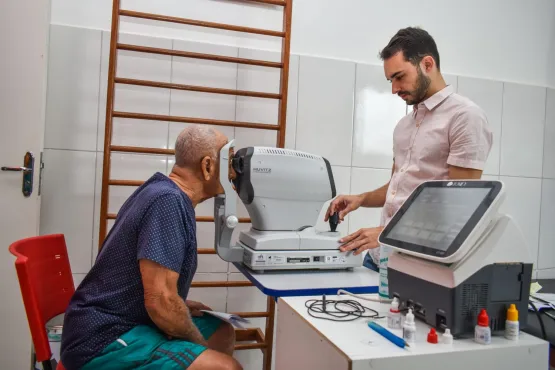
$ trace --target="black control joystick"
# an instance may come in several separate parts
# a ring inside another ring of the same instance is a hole
[[[339,216],[337,212],[336,212],[330,216],[329,219],[330,228],[332,232],[335,232],[339,223]]]

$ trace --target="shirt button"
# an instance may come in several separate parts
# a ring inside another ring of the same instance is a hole
[[[396,193],[396,192],[394,189],[392,192],[392,195],[395,195]]]

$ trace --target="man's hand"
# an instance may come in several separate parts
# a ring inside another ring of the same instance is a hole
[[[330,204],[326,213],[324,221],[328,221],[329,217],[335,213],[335,212],[339,212],[339,222],[343,221],[345,216],[349,213],[357,209],[361,206],[362,200],[361,195],[338,195]]]
[[[194,316],[198,317],[203,315],[203,314],[202,310],[206,310],[211,311],[213,310],[209,307],[199,302],[188,300],[185,303],[189,309],[190,312],[192,316]]]
[[[354,251],[354,255],[358,255],[365,250],[369,249],[373,249],[379,247],[378,238],[380,234],[384,227],[376,227],[372,228],[364,228],[357,231],[339,240],[343,244],[340,248],[341,252],[350,251]]]

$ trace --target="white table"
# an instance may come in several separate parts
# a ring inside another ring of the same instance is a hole
[[[485,370],[506,369],[545,370],[549,368],[549,343],[522,332],[518,341],[514,342],[505,339],[501,336],[493,336],[491,345],[483,345],[476,343],[471,339],[455,340],[452,346],[441,344],[431,344],[426,341],[429,326],[417,319],[416,344],[406,349],[399,348],[367,326],[368,319],[360,319],[350,322],[335,322],[313,318],[308,315],[305,302],[316,297],[290,297],[282,299],[278,307],[278,320],[276,346],[276,370],[316,369],[323,370],[360,370],[364,369],[383,370],[421,369],[426,370],[438,369],[445,370]],[[383,316],[387,316],[389,305],[359,300],[361,304],[376,310]],[[345,295],[326,297],[333,300],[354,298]],[[378,319],[378,323],[387,328],[387,319]],[[391,330],[401,337],[401,330]],[[437,334],[441,343],[441,333]]]
[[[237,269],[242,273],[263,293],[268,296],[275,297],[308,296],[325,295],[333,295],[337,294],[338,289],[343,289],[356,294],[378,293],[379,274],[365,267],[361,267],[355,268],[351,271],[345,270],[321,270],[299,271],[266,271],[262,273],[251,270],[241,264],[234,264]]]

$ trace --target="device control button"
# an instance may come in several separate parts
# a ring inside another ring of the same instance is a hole
[[[228,228],[234,228],[238,225],[239,221],[237,217],[233,215],[232,216],[228,216],[226,220],[226,224]]]

